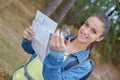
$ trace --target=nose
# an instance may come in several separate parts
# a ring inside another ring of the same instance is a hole
[[[84,30],[84,34],[88,35],[89,33],[89,28],[88,28]]]

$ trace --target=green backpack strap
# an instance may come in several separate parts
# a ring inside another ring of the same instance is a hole
[[[34,80],[30,75],[27,70],[27,65],[28,64],[24,65],[24,74],[27,79],[28,80]]]

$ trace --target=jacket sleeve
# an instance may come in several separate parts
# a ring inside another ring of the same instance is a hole
[[[50,54],[47,55],[44,62],[43,69],[43,74],[44,80],[78,80],[89,73],[90,72],[92,68],[89,62],[87,62],[79,66],[76,66],[66,71],[62,72],[61,71],[61,66],[64,60],[64,55],[65,51],[56,51],[52,49],[50,49]]]
[[[34,54],[35,53],[32,47],[31,41],[27,40],[28,39],[23,38],[22,43],[21,45],[25,52],[29,53],[30,54]]]

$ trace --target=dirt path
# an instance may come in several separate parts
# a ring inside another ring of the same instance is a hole
[[[120,80],[120,76],[119,73],[120,75],[120,70],[118,69],[110,63],[105,63],[107,64],[97,65],[96,67],[90,78],[87,80]]]

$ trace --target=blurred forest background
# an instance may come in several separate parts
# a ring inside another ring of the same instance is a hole
[[[104,12],[108,15],[111,22],[111,27],[110,31],[109,36],[96,47],[94,49],[91,53],[93,58],[95,59],[96,65],[94,72],[92,74],[88,80],[120,80],[120,0],[0,0],[0,80],[7,80],[8,76],[14,72],[17,67],[26,63],[31,55],[26,54],[21,47],[22,35],[23,32],[25,28],[30,26],[37,10],[39,10],[51,18],[59,24],[59,28],[64,25],[68,25],[71,30],[73,36],[74,35],[75,36],[78,29],[84,22],[89,16],[95,12]]]

